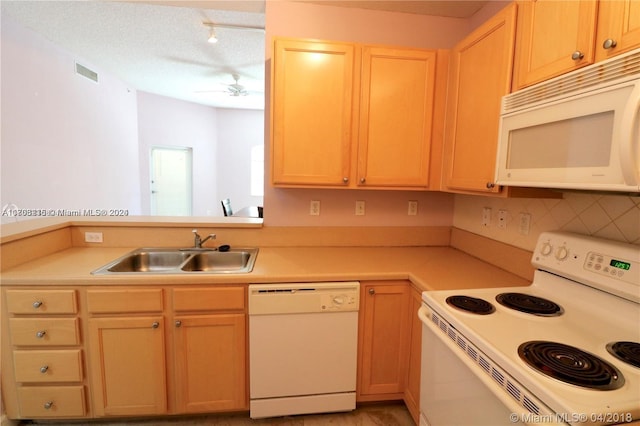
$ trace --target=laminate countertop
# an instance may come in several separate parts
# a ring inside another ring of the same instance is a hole
[[[181,273],[173,274],[124,273],[92,276],[91,272],[136,248],[95,248],[75,247],[60,251],[14,267],[1,272],[0,286],[32,285],[45,286],[74,285],[174,285],[183,284],[200,285],[363,280],[410,280],[418,290],[435,290],[523,286],[530,285],[528,280],[483,261],[457,249],[449,247],[421,247],[260,247],[253,272],[244,274]]]

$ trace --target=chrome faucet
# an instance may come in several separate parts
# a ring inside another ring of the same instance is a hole
[[[216,234],[209,234],[206,238],[202,239],[200,235],[197,233],[197,229],[193,229],[192,231],[194,235],[194,248],[200,249],[203,248],[202,245],[203,244],[210,239],[216,239]]]

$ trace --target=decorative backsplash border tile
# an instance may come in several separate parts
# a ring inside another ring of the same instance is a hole
[[[462,229],[528,250],[533,250],[540,233],[545,231],[560,230],[636,244],[640,244],[640,196],[606,195],[575,192],[565,192],[562,199],[507,199],[467,195],[455,195],[453,227]],[[526,235],[520,232],[520,224],[521,214],[530,214],[529,231]],[[506,227],[503,229],[498,227],[498,212],[504,209],[507,213]],[[488,226],[482,226],[483,208],[491,208],[491,220]]]

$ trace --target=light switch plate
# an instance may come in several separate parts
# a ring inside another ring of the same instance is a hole
[[[103,233],[101,232],[85,232],[84,234],[85,238],[85,242],[94,243],[102,243],[103,241]]]
[[[310,210],[309,214],[312,215],[320,215],[320,201],[314,200],[313,199],[310,203]]]
[[[365,201],[356,201],[355,206],[355,215],[365,215]]]

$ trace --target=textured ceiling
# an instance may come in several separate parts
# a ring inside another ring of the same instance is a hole
[[[209,105],[223,107],[264,108],[264,32],[221,28],[215,29],[220,42],[213,44],[208,43],[209,28],[203,25],[203,21],[237,25],[264,27],[264,13],[224,10],[199,9],[142,3],[85,1],[12,1],[2,0],[2,15],[6,14],[22,25],[36,31],[57,45],[77,56],[80,63],[84,60],[118,77],[138,90]],[[227,93],[227,84],[235,83],[231,74],[239,74],[239,82],[251,93],[247,96],[233,97]]]
[[[206,42],[210,30],[202,22],[248,26],[265,27],[264,0],[168,1],[57,1],[1,0],[1,12],[22,25],[39,33],[52,42],[75,55],[80,63],[84,61],[116,76],[138,90],[217,107],[260,109],[264,107],[264,32],[219,28],[215,30],[220,41],[213,45]],[[433,0],[411,1],[366,1],[362,0],[348,1],[319,0],[310,2],[326,5],[465,18],[474,14],[487,1]],[[232,97],[227,90],[227,85],[233,83],[232,73],[240,76],[239,83],[249,92],[248,96]]]

